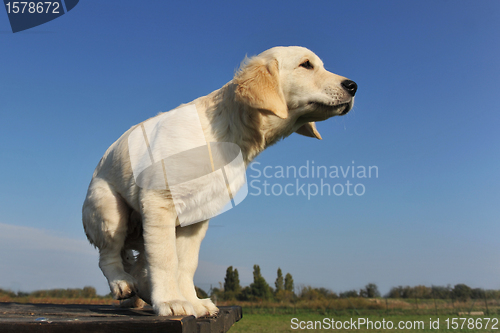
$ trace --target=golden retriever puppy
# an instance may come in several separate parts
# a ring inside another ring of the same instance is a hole
[[[141,302],[139,298],[151,304],[158,316],[180,315],[213,316],[219,311],[209,299],[197,299],[193,279],[197,267],[200,245],[208,227],[208,220],[181,226],[178,216],[179,209],[174,202],[169,180],[164,189],[138,185],[138,181],[133,169],[130,138],[145,128],[144,122],[131,128],[110,146],[96,168],[83,205],[83,225],[89,241],[100,250],[99,266],[108,281],[112,293],[117,300],[131,298],[130,305],[136,305]],[[196,111],[202,133],[207,142],[236,144],[240,149],[243,163],[245,167],[260,153],[269,146],[295,132],[307,136],[321,139],[314,122],[348,113],[352,108],[357,85],[352,81],[327,71],[319,57],[304,47],[275,47],[244,61],[232,80],[220,89],[167,113],[161,114],[147,121],[154,121],[171,112],[179,111],[180,115],[187,106]],[[186,136],[186,141],[200,133],[193,133],[191,121],[178,121],[172,129]],[[185,190],[184,197],[197,196],[196,192]],[[173,146],[184,145],[182,140],[171,144]]]

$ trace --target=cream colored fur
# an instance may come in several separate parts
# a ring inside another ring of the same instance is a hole
[[[156,313],[161,316],[180,315],[213,316],[219,311],[209,299],[197,299],[193,279],[197,266],[199,249],[208,227],[208,220],[184,227],[179,226],[171,196],[168,190],[149,190],[138,187],[135,183],[128,153],[128,134],[133,130],[135,125],[110,146],[96,168],[83,207],[83,223],[87,237],[100,251],[99,266],[107,279],[112,293],[116,299],[128,299],[128,306],[137,306],[143,304],[141,299],[152,305]],[[326,71],[321,60],[312,52],[302,47],[275,47],[245,61],[233,79],[222,88],[191,102],[196,106],[207,142],[233,142],[241,148],[246,166],[267,147],[295,132],[304,135],[321,139],[314,122],[347,113],[352,107],[354,99],[341,85],[345,78]],[[313,68],[304,65],[308,61]]]

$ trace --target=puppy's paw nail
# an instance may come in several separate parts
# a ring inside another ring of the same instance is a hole
[[[196,313],[193,307],[189,302],[182,300],[170,300],[172,301],[161,302],[158,304],[153,305],[155,312],[158,316],[187,316],[192,315],[196,317]]]

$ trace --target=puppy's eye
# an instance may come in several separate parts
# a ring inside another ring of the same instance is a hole
[[[309,60],[306,61],[300,64],[300,68],[301,67],[311,70],[314,69],[313,65],[311,64]]]

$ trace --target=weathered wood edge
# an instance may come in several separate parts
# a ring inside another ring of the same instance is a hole
[[[242,318],[242,309],[238,306],[220,307],[220,314],[214,318],[196,318],[192,316],[182,317],[157,317],[150,308],[142,309],[124,309],[107,305],[70,305],[36,304],[0,303],[0,332],[4,333],[29,331],[34,332],[54,333],[65,332],[103,332],[107,333],[111,331],[116,332],[152,332],[197,333],[227,332],[233,324]]]

